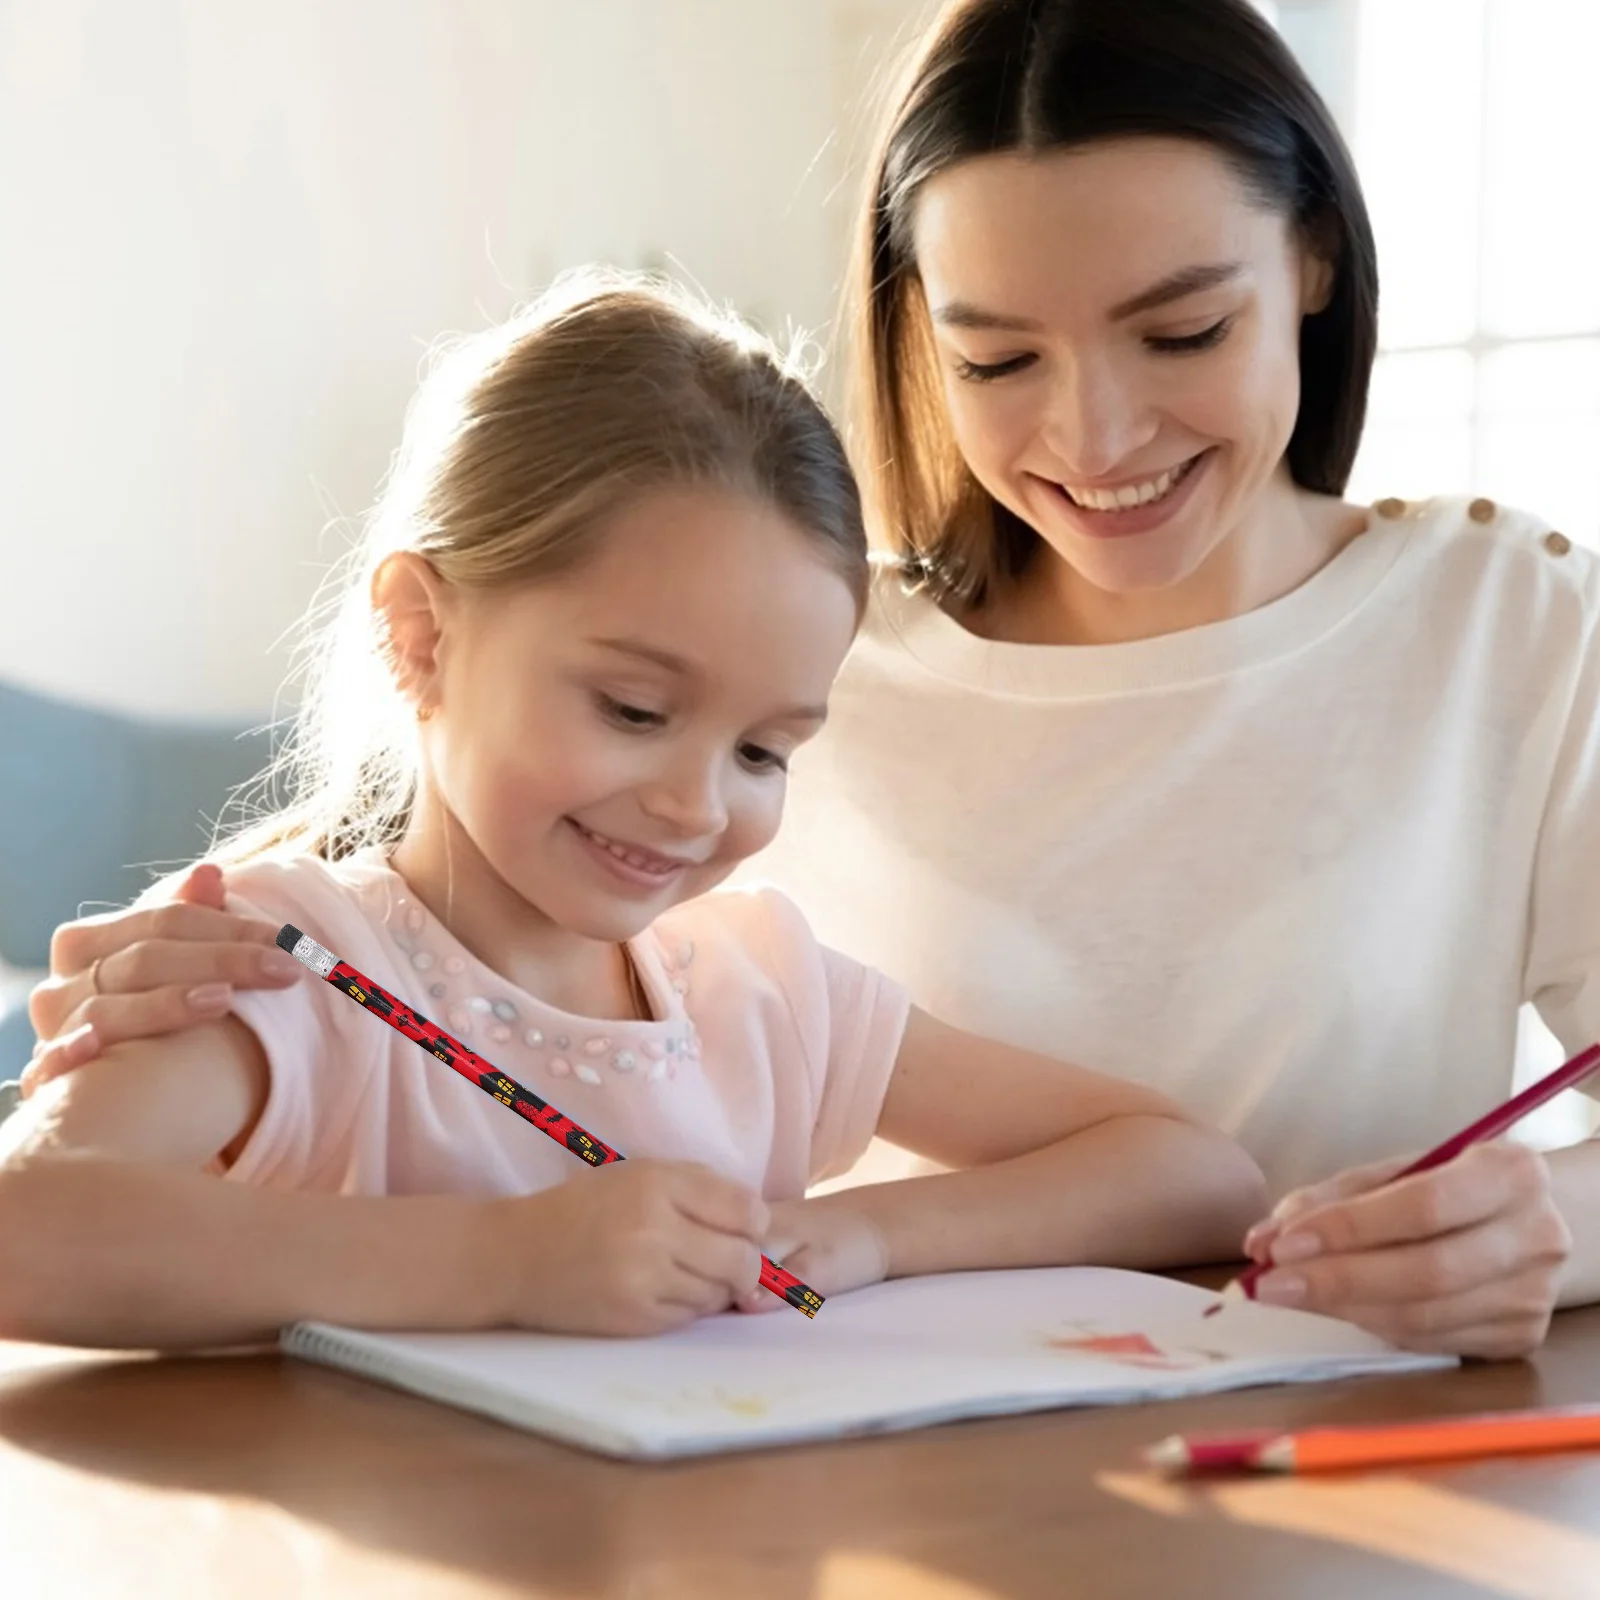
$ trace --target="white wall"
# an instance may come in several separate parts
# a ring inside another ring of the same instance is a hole
[[[818,326],[830,315],[839,260],[839,40],[823,0],[280,0],[269,8],[211,0],[0,0],[0,598],[0,676],[103,703],[152,712],[251,717],[269,708],[286,659],[273,645],[296,618],[343,535],[322,531],[331,511],[358,516],[382,477],[426,339],[494,317],[559,267],[597,257],[632,265],[668,252],[712,293],[771,323]]]

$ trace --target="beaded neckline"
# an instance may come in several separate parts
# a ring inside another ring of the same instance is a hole
[[[594,1088],[634,1081],[660,1083],[677,1079],[680,1067],[699,1065],[701,1047],[698,1031],[685,1006],[690,990],[688,971],[695,955],[692,941],[682,939],[670,953],[660,939],[654,941],[660,962],[653,964],[639,940],[623,946],[643,1020],[600,1020],[567,1013],[493,975],[469,957],[451,933],[419,903],[398,873],[383,860],[374,860],[373,867],[385,881],[384,928],[405,963],[426,988],[426,1000],[418,996],[419,1009],[441,1008],[437,1020],[514,1077],[530,1068],[553,1079],[572,1079]],[[473,993],[469,987],[469,965],[476,966],[492,980]],[[651,995],[652,977],[665,976],[665,995]]]

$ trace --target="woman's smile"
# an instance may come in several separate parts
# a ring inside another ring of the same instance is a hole
[[[1130,482],[1113,489],[1070,488],[1066,484],[1030,473],[1029,477],[1048,493],[1053,513],[1064,516],[1075,530],[1095,539],[1126,537],[1149,532],[1168,523],[1188,505],[1218,448],[1213,447],[1152,478]]]

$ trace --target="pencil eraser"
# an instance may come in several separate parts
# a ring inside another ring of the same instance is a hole
[[[338,958],[330,951],[292,925],[284,924],[276,937],[277,944],[288,951],[291,955],[319,977],[328,978],[338,964]]]

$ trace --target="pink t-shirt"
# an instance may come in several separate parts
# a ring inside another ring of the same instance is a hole
[[[798,910],[773,890],[716,893],[674,909],[629,945],[657,1021],[592,1020],[560,1011],[502,979],[469,952],[414,898],[404,880],[373,850],[332,865],[310,856],[229,868],[230,909],[293,924],[628,1158],[695,1160],[771,1199],[797,1198],[814,1182],[849,1169],[873,1136],[908,1014],[908,998],[892,980],[818,945]],[[340,992],[308,973],[291,990],[239,992],[233,1009],[259,1037],[271,1065],[271,1086],[261,1119],[227,1176],[268,1187],[357,1194],[531,1194],[585,1169],[579,1159]]]

